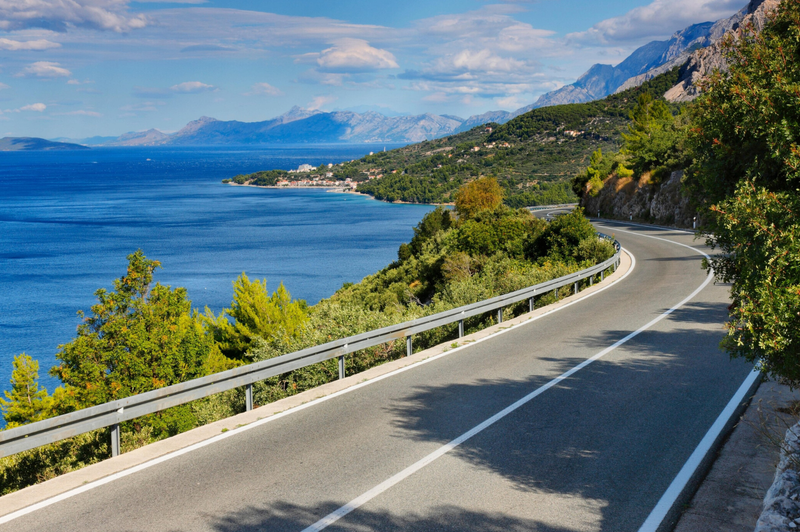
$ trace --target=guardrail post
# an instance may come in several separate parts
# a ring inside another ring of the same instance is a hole
[[[407,352],[406,356],[411,356],[413,352],[413,349],[412,336],[410,333],[406,338],[406,344]]]
[[[498,310],[498,323],[502,323],[503,321],[503,309],[501,308],[499,309]]]
[[[593,284],[594,275],[593,275],[589,277],[589,285],[590,287],[594,285]]]
[[[464,335],[464,321],[462,318],[458,323],[458,332],[459,338],[462,338]]]
[[[339,379],[344,379],[345,377],[345,356],[341,354],[338,358],[338,363]]]
[[[530,297],[529,300],[529,312],[533,312],[535,305],[534,297]]]
[[[115,424],[111,426],[111,447],[112,457],[117,457],[120,453],[120,424]]]
[[[606,270],[604,270],[600,272],[600,281],[602,282],[604,279],[604,271]]]
[[[557,301],[559,296],[558,297],[558,293],[559,291],[557,287],[554,291],[556,301]]]
[[[245,393],[246,403],[246,411],[251,411],[253,408],[253,398],[252,383],[246,385]]]
[[[578,294],[578,282],[575,282],[574,285],[574,294]]]

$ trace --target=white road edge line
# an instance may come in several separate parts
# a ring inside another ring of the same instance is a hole
[[[403,470],[306,528],[301,532],[319,532],[382,493],[451,451],[467,440],[481,432],[524,405],[536,397],[597,360],[601,358],[658,323],[691,300],[704,289],[714,278],[714,273],[710,272],[703,283],[687,297],[679,303],[655,318],[648,323],[559,376],[530,393],[415,463]],[[705,255],[702,251],[687,245],[667,240],[669,242],[683,246]],[[658,238],[647,235],[642,235],[651,238]]]
[[[759,369],[754,369],[747,377],[695,449],[640,528],[638,532],[656,532],[702,462],[705,456],[724,429],[729,419],[734,413],[760,374]],[[709,255],[694,247],[659,237],[617,229],[619,232],[638,235],[674,243],[692,249],[710,259]],[[663,228],[656,229],[667,230]]]
[[[0,517],[0,524],[6,523],[72,497],[188,453],[271,422],[313,406],[420,366],[429,363],[510,331],[581,302],[612,287],[632,273],[636,265],[635,256],[624,248],[620,248],[631,257],[631,267],[623,276],[610,284],[575,300],[555,308],[516,325],[510,326],[495,333],[421,361],[328,395],[238,428],[233,429],[203,441],[94,481],[31,505]]]
[[[754,369],[745,380],[693,452],[640,528],[638,532],[656,532],[674,504],[702,462],[706,454],[711,448],[727,424],[730,418],[742,402],[755,381],[761,374],[758,369]]]

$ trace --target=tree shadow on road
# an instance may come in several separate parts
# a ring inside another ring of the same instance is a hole
[[[399,531],[422,531],[463,532],[469,530],[485,532],[567,532],[573,529],[543,524],[534,520],[520,519],[500,513],[486,513],[466,510],[452,506],[435,507],[427,514],[413,514],[398,515],[385,511],[372,511],[361,508],[325,530],[378,531],[388,532]],[[330,502],[311,507],[282,502],[267,508],[249,507],[239,512],[213,519],[211,528],[219,532],[238,532],[287,531],[298,532],[339,508],[342,504]]]
[[[600,531],[636,530],[750,370],[743,364],[732,362],[718,349],[720,331],[687,329],[667,332],[647,330],[616,351],[569,376],[489,428],[458,446],[450,454],[472,466],[502,476],[521,492],[567,496],[576,500],[602,502]],[[445,443],[510,405],[586,359],[554,356],[538,358],[553,365],[547,376],[531,376],[519,379],[479,380],[466,384],[414,388],[404,399],[386,407],[392,413],[398,437]],[[598,351],[626,336],[631,331],[606,331],[600,334],[569,341]],[[688,311],[703,311],[702,304]]]

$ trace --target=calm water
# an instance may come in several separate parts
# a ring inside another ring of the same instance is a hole
[[[148,257],[163,263],[155,278],[163,284],[186,287],[194,307],[210,306],[216,313],[231,302],[233,281],[243,270],[252,278],[266,278],[271,292],[282,280],[294,297],[314,303],[332,293],[345,282],[354,282],[394,261],[399,244],[412,238],[412,228],[431,207],[387,204],[354,195],[308,190],[278,190],[222,185],[220,179],[269,168],[295,168],[301,163],[319,164],[354,159],[381,147],[363,145],[264,149],[207,149],[124,148],[71,152],[0,152],[0,389],[8,389],[13,356],[24,351],[40,361],[40,379],[51,392],[58,382],[46,375],[58,346],[74,337],[79,309],[88,310],[95,300],[92,293],[100,287],[112,288],[112,281],[125,273],[126,256],[140,247]]]

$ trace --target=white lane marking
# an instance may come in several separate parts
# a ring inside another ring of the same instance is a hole
[[[638,532],[656,532],[696,471],[700,466],[704,457],[724,428],[728,420],[742,401],[755,380],[760,374],[759,369],[754,369],[747,377],[695,449],[653,509]],[[710,259],[709,255],[698,249],[688,245],[662,238],[623,230],[616,230],[620,232],[637,235],[673,243],[693,250]]]
[[[356,390],[455,353],[487,340],[509,332],[519,327],[536,321],[596,295],[612,287],[632,273],[636,265],[636,260],[632,253],[623,248],[621,249],[631,257],[631,267],[624,275],[610,284],[570,302],[550,310],[521,323],[510,326],[495,333],[413,364],[399,369],[320,398],[238,428],[233,429],[187,447],[170,453],[76,488],[0,517],[0,525],[18,518],[103,485],[122,478],[209,445],[260,426],[334,398]]]
[[[668,239],[645,234],[637,232],[623,230],[621,229],[614,229],[618,232],[649,238],[666,242],[687,248],[695,252],[704,256],[705,258],[710,259],[710,256],[703,251],[690,245],[678,242]]]
[[[653,326],[683,306],[703,290],[714,278],[712,271],[698,288],[682,301],[630,334],[530,393],[430,454],[403,470],[306,528],[301,532],[319,532],[377,496],[457,447],[462,443],[466,441],[524,405],[536,397],[587,366],[606,355]]]
[[[711,427],[679,472],[640,528],[638,532],[656,532],[669,511],[686,486],[706,455],[725,427],[728,421],[742,402],[756,379],[762,374],[755,368],[748,376]]]
[[[632,226],[640,227],[651,230],[672,231],[695,235],[696,231],[682,228],[663,226],[646,224],[616,220],[612,220],[599,218],[591,218],[595,223],[602,224],[614,224]]]

